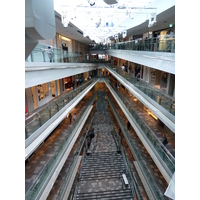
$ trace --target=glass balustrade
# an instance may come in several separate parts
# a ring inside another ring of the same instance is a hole
[[[134,120],[135,124],[137,124],[142,132],[142,133],[148,140],[156,151],[162,160],[166,165],[171,172],[173,174],[175,170],[175,159],[153,132],[145,122],[141,119],[137,113],[137,111],[132,107],[130,103],[123,94],[118,91],[114,86],[114,85],[109,83],[107,79],[107,84],[108,84],[112,87],[115,92],[115,94],[119,97],[121,101],[128,110],[129,114],[131,115],[133,120]]]
[[[113,112],[122,131],[126,140],[129,145],[129,147],[133,153],[135,158],[137,161],[141,169],[142,170],[146,180],[152,191],[156,199],[159,199],[164,200],[164,198],[158,187],[155,182],[150,173],[147,166],[146,166],[145,162],[142,157],[136,146],[133,142],[133,141],[130,136],[125,125],[122,122],[114,106],[113,105],[112,101],[109,96],[110,95],[106,94],[108,101]]]
[[[29,137],[38,129],[50,119],[58,112],[68,103],[84,90],[87,87],[95,81],[97,79],[91,79],[91,80],[76,88],[76,90],[73,90],[68,93],[62,95],[54,99],[54,101],[46,105],[44,108],[33,115],[27,120],[30,121],[30,122],[25,125],[25,139],[27,139]]]
[[[132,191],[135,191],[137,196],[137,199],[139,200],[143,200],[143,197],[136,179],[134,174],[132,170],[132,168],[129,161],[127,157],[123,146],[121,146],[121,152],[126,168],[127,172],[128,170],[127,176],[129,179],[129,183],[131,187]],[[115,130],[114,129],[115,136],[118,136]],[[122,139],[118,140],[119,141]]]
[[[136,77],[135,78],[132,74],[125,72],[125,71],[110,64],[106,64],[106,66],[114,72],[116,72],[124,78],[131,83],[145,94],[152,99],[169,112],[173,115],[175,116],[175,98],[172,97],[167,95],[167,94],[158,89],[143,81],[142,80],[138,81]]]
[[[91,99],[86,103],[84,107],[80,112],[79,116],[74,123],[74,124],[69,131],[67,135],[62,141],[52,157],[50,159],[45,165],[42,171],[36,179],[34,183],[28,191],[25,196],[25,199],[28,200],[36,199],[37,196],[40,191],[44,185],[45,183],[55,166],[59,161],[64,153],[71,140],[70,139],[72,136],[73,130],[76,129],[79,124],[80,120],[83,119],[84,115],[85,112],[89,105],[93,102],[96,97],[97,93],[95,93]]]
[[[66,187],[72,174],[77,161],[80,153],[85,141],[86,137],[87,136],[90,129],[90,127],[93,121],[94,117],[91,116],[89,121],[89,125],[86,132],[85,132],[83,137],[80,142],[78,149],[76,151],[76,155],[75,155],[71,164],[68,171],[60,188],[58,194],[56,198],[57,200],[61,199],[61,198],[64,194]]]
[[[90,56],[90,57],[86,54],[79,53],[66,51],[53,47],[51,48],[52,54],[52,62],[57,63],[103,63],[110,62],[101,59],[97,59],[94,57]],[[38,44],[27,58],[26,61],[27,62],[50,62],[50,59],[48,55],[48,46],[40,44]]]
[[[112,49],[125,50],[144,51],[164,52],[168,52],[175,53],[175,38],[173,37],[165,36],[167,37],[155,38],[147,39],[141,40],[143,39],[138,39],[130,41],[120,42],[103,45],[101,44],[95,44],[94,46],[90,46],[89,49],[92,50],[107,50]]]

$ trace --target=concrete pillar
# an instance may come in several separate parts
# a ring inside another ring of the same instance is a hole
[[[34,109],[34,105],[33,101],[32,92],[31,88],[26,88],[25,91],[25,98],[27,109],[27,113],[29,113],[33,111]]]
[[[144,66],[143,67],[143,80],[146,81],[146,68],[148,67]]]
[[[156,70],[155,84],[155,85],[159,85],[160,87],[161,77],[161,71],[160,70]]]
[[[175,75],[173,74],[168,74],[167,86],[167,90],[166,93],[172,96],[173,96],[175,92],[174,93],[175,89]]]

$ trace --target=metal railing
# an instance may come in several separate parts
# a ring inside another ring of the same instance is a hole
[[[89,56],[86,54],[81,54],[83,53],[64,51],[64,50],[53,47],[51,48],[52,54],[52,60],[51,62],[56,63],[103,63],[108,62],[108,61],[91,56]],[[49,59],[48,52],[48,45],[38,44],[36,46],[28,57],[27,56],[26,62],[50,62],[50,58]]]
[[[110,64],[106,64],[105,66],[107,67],[115,73],[115,72],[124,78],[132,84],[149,97],[173,115],[175,116],[175,98],[172,97],[168,95],[161,90],[157,89],[149,84],[141,80],[139,82],[137,78],[133,76],[133,74],[125,72],[125,71]]]
[[[114,127],[113,126],[113,130],[112,132],[115,142],[117,146],[117,149],[120,150],[121,154],[122,154],[123,160],[124,161],[127,173],[126,173],[129,180],[130,187],[132,191],[133,196],[135,196],[135,192],[137,196],[137,199],[139,200],[143,200],[143,197],[140,190],[136,179],[134,174],[133,173],[128,159],[124,151],[124,148],[121,143],[121,138],[116,132]]]
[[[69,133],[60,143],[58,148],[54,154],[48,162],[44,167],[42,171],[36,180],[28,191],[25,196],[25,199],[28,200],[37,199],[39,194],[50,176],[54,170],[54,169],[59,163],[69,144],[70,140],[70,139],[72,136],[73,130],[75,130],[79,124],[80,120],[84,117],[83,113],[84,114],[90,104],[92,104],[92,103],[96,97],[97,93],[95,93],[91,99],[87,102],[84,108],[80,111],[79,116],[74,123],[74,125],[69,131]]]
[[[165,36],[167,37],[144,39],[139,39],[128,41],[113,43],[104,45],[100,44],[96,44],[92,47],[89,47],[89,50],[102,50],[117,49],[126,50],[145,51],[166,52],[176,53],[175,52],[175,37]]]
[[[120,93],[113,85],[108,83],[108,81],[106,81],[113,89],[115,91],[115,95],[121,100],[121,105],[122,103],[123,107],[126,107],[129,114],[129,116],[131,116],[135,124],[139,129],[143,136],[149,141],[153,148],[154,149],[155,149],[159,156],[161,160],[165,163],[167,167],[171,172],[173,174],[175,170],[175,159],[168,150],[157,137],[155,134],[147,124],[141,119],[137,113],[137,112],[130,103],[125,97],[125,96]]]
[[[57,200],[63,199],[64,194],[66,190],[66,188],[69,182],[71,176],[73,172],[73,170],[76,164],[80,153],[85,142],[85,140],[90,129],[90,127],[93,121],[94,117],[91,117],[87,130],[85,133],[85,134],[82,139],[74,157],[69,169],[65,177],[64,176],[64,181],[61,186],[60,188],[57,196],[56,199]],[[82,157],[82,162],[84,159],[84,157]]]
[[[131,167],[128,159],[124,151],[124,147],[122,145],[121,147],[121,151],[124,162],[126,167],[127,173],[127,177],[129,180],[129,182],[133,195],[136,193],[137,198],[135,199],[139,200],[143,200],[143,197],[141,192],[139,188],[139,186],[135,177],[131,169]]]
[[[44,124],[50,119],[58,112],[68,103],[84,90],[86,88],[96,80],[97,79],[91,79],[91,80],[76,88],[76,89],[62,95],[56,98],[51,102],[45,106],[40,110],[36,113],[35,113],[25,120],[29,121],[31,121],[26,124],[25,125],[25,139],[27,139],[29,137]]]
[[[125,125],[122,122],[120,118],[119,118],[117,113],[108,95],[109,94],[106,94],[108,101],[112,110],[119,125],[124,136],[125,137],[130,149],[133,154],[134,157],[138,163],[141,169],[142,170],[146,180],[156,200],[164,200],[163,194],[160,191],[153,178],[150,173],[149,174],[148,168],[145,163],[141,155],[141,154],[136,147],[136,146],[133,142],[133,141],[130,136]]]

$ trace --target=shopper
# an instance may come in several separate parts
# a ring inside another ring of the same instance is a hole
[[[70,112],[69,116],[70,122],[71,123],[72,116]]]
[[[164,133],[163,138],[163,142],[162,142],[165,147],[168,143],[166,135]]]
[[[74,113],[73,117],[74,123],[76,119],[76,113]]]
[[[128,120],[127,125],[127,129],[130,130],[130,122]]]
[[[48,48],[47,52],[50,62],[52,62],[53,54],[53,52],[50,46],[48,46]]]

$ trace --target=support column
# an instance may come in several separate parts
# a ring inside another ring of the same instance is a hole
[[[33,111],[34,109],[34,105],[33,101],[32,92],[31,88],[27,88],[26,90],[25,88],[25,97],[27,109],[27,113],[29,113]]]
[[[172,96],[174,95],[175,87],[175,75],[173,74],[168,74],[167,87],[166,93]]]

